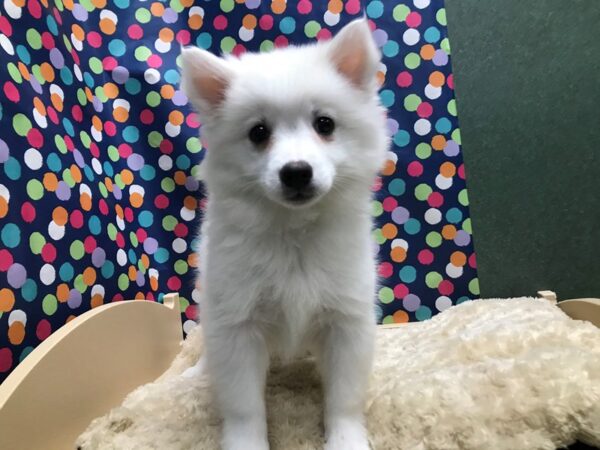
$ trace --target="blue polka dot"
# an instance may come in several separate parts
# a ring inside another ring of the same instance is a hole
[[[401,148],[407,146],[410,142],[410,134],[405,130],[399,130],[394,136],[393,140],[394,144]]]
[[[36,298],[37,294],[37,285],[33,279],[27,279],[21,288],[21,294],[24,300],[28,302],[32,301]]]
[[[425,31],[424,36],[425,41],[429,43],[435,43],[439,41],[440,37],[441,37],[440,32],[436,27],[432,26]]]
[[[68,67],[65,66],[60,69],[60,76],[64,84],[68,85],[72,85],[73,81],[73,75],[71,71]]]
[[[104,173],[108,176],[111,177],[113,176],[114,172],[112,165],[107,161],[105,161],[102,166],[103,166]]]
[[[449,209],[446,213],[446,218],[449,223],[453,223],[454,224],[459,223],[462,219],[463,215],[459,208],[454,207],[454,208]]]
[[[167,249],[163,248],[158,248],[154,254],[154,258],[157,263],[164,263],[168,260],[169,256],[169,253]]]
[[[164,77],[165,81],[172,84],[176,84],[179,83],[180,79],[180,75],[178,71],[173,69],[168,69],[165,73]]]
[[[424,305],[423,305],[419,307],[419,309],[415,312],[415,316],[419,321],[423,321],[431,318],[432,314],[432,312],[430,308]]]
[[[23,45],[17,45],[15,49],[16,53],[19,58],[24,64],[29,65],[31,62],[31,57],[29,52],[27,48]]]
[[[73,126],[70,120],[66,117],[64,117],[62,122],[66,133],[71,137],[74,137],[75,135],[75,131]]]
[[[93,235],[98,235],[101,233],[102,229],[101,222],[98,216],[97,215],[93,215],[89,218],[88,223],[88,227],[90,231]]]
[[[118,57],[124,55],[126,51],[126,46],[124,41],[120,39],[114,39],[109,42],[108,47],[109,51],[113,56],[117,56]]]
[[[62,163],[60,157],[55,153],[51,153],[47,156],[46,161],[47,166],[51,171],[55,172],[59,172],[62,168]]]
[[[95,178],[94,173],[90,166],[88,166],[86,165],[83,170],[85,176],[88,181],[93,181]]]
[[[191,162],[189,157],[186,155],[181,155],[177,157],[176,162],[176,166],[181,170],[186,170],[191,166]]]
[[[86,85],[91,89],[95,87],[95,84],[93,76],[88,72],[84,72],[83,76],[83,80]]]
[[[128,0],[113,0],[114,5],[121,9],[125,9],[129,7],[130,5],[130,1]]]
[[[140,177],[146,181],[150,181],[154,179],[156,175],[156,171],[154,167],[146,164],[142,168],[140,172]]]
[[[410,235],[414,235],[418,233],[421,229],[421,224],[418,220],[414,218],[410,218],[404,225],[404,229],[406,233]]]
[[[14,248],[18,246],[21,240],[21,232],[20,228],[16,225],[12,223],[8,223],[4,225],[0,234],[1,239],[4,245],[9,248]]]
[[[46,15],[46,22],[48,30],[54,35],[57,36],[58,34],[58,28],[56,20],[50,15]]]
[[[6,161],[4,164],[4,171],[7,177],[8,178],[14,181],[21,179],[21,165],[17,159],[11,156]]]
[[[382,16],[384,9],[384,7],[383,2],[377,0],[373,0],[367,5],[366,12],[368,17],[373,18],[378,18]]]
[[[463,303],[467,301],[471,301],[470,297],[462,296],[458,298],[456,302],[457,305],[461,303]]]
[[[110,279],[113,276],[114,272],[114,265],[111,261],[107,260],[106,260],[102,266],[101,271],[102,276],[106,279]]]
[[[435,125],[435,130],[439,133],[445,134],[450,132],[452,125],[449,119],[448,119],[444,117],[439,119],[438,119]]]
[[[391,195],[398,196],[402,195],[405,193],[406,189],[406,184],[403,180],[399,178],[395,178],[389,183],[388,187],[388,191]]]
[[[129,249],[127,255],[128,253],[128,259],[131,264],[135,264],[137,261],[137,256],[134,250],[133,249]]]
[[[395,101],[395,94],[392,90],[388,89],[385,89],[380,92],[380,96],[381,102],[384,106],[388,108],[394,105]]]
[[[61,266],[59,270],[59,275],[60,279],[64,282],[67,282],[72,280],[74,276],[74,269],[73,267],[70,263],[66,262],[61,265]]]
[[[399,45],[396,41],[392,40],[389,40],[383,45],[382,50],[383,55],[387,57],[394,57],[398,55],[399,51]]]
[[[285,34],[290,34],[294,32],[296,27],[296,22],[294,18],[290,16],[288,16],[283,18],[280,22],[279,27],[281,32]]]
[[[197,46],[204,49],[208,49],[211,47],[212,43],[212,35],[206,32],[203,32],[197,37],[196,42]]]
[[[122,135],[124,140],[129,143],[134,143],[138,141],[139,137],[139,131],[136,126],[130,125],[123,130]]]
[[[154,217],[152,212],[145,210],[141,211],[138,215],[138,221],[141,227],[147,228],[151,226],[153,226],[152,225],[154,221]]]
[[[415,268],[415,267],[409,265],[401,267],[403,268],[399,270],[399,276],[401,281],[405,283],[411,283],[415,281],[417,276],[417,272]]]
[[[21,362],[32,352],[34,348],[31,346],[26,346],[22,351],[19,358],[19,362]]]
[[[130,77],[125,83],[125,89],[129,94],[134,95],[138,94],[141,90],[142,86],[140,81],[132,77]]]

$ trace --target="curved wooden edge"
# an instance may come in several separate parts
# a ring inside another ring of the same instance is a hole
[[[579,299],[574,299],[559,301],[556,305],[572,319],[588,321],[600,328],[600,299],[594,298],[583,298]]]
[[[183,337],[178,293],[163,296],[163,304],[151,301],[124,301],[103,305],[78,316],[53,333],[23,360],[0,386],[0,449],[72,448],[75,439],[87,426],[92,419],[105,413],[112,407],[118,405],[127,394],[137,387],[155,379],[167,369],[179,351]]]

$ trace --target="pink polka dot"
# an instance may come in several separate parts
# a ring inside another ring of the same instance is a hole
[[[371,191],[376,192],[380,191],[383,185],[383,181],[381,177],[377,176],[372,186],[371,187]]]
[[[259,26],[262,30],[267,31],[272,29],[274,21],[272,16],[271,15],[266,14],[262,16],[261,16],[259,20]]]
[[[447,77],[446,81],[449,88],[453,90],[454,89],[454,85],[453,74],[449,74]]]
[[[171,154],[173,151],[173,143],[167,139],[163,139],[159,145],[159,147],[160,151],[164,154]]]
[[[236,44],[232,50],[232,54],[235,56],[239,56],[245,53],[246,52],[246,48],[241,44],[240,43]]]
[[[398,201],[393,197],[389,197],[385,198],[382,204],[384,211],[388,212],[392,212],[398,205]]]
[[[345,8],[346,12],[350,14],[354,15],[359,13],[361,8],[359,0],[348,0],[346,3]]]
[[[191,113],[187,115],[186,119],[186,123],[188,127],[196,129],[195,128],[200,128],[201,123],[197,114],[195,113]]]
[[[75,63],[75,64],[80,65],[81,63],[79,55],[75,49],[73,48],[70,52],[70,54],[73,59]]]
[[[321,28],[317,33],[316,37],[318,41],[324,41],[328,40],[332,38],[332,34],[331,31],[325,28]]]
[[[281,35],[275,38],[274,43],[277,48],[283,48],[288,46],[289,44],[288,40],[285,36]]]
[[[182,45],[189,45],[191,41],[191,33],[187,30],[180,30],[176,35],[176,41]]]
[[[160,68],[163,62],[162,59],[159,55],[153,54],[148,58],[146,62],[152,68]]]
[[[138,40],[142,38],[144,33],[143,34],[143,30],[140,25],[136,24],[132,25],[128,28],[128,35],[131,39]]]
[[[442,281],[441,281],[438,287],[438,290],[441,295],[449,296],[450,295],[454,292],[454,286],[452,282],[448,280],[444,280]]]
[[[41,319],[36,328],[36,334],[37,338],[41,341],[45,340],[51,333],[51,325],[49,321],[45,319]]]
[[[27,140],[30,146],[37,148],[39,148],[43,146],[44,140],[42,133],[37,129],[35,128],[31,128],[27,134]]]
[[[300,0],[297,5],[297,9],[300,14],[308,14],[310,13],[312,9],[312,5],[310,1],[306,0]]]
[[[136,232],[136,236],[139,242],[142,243],[146,240],[147,236],[147,232],[142,228],[138,228],[138,229]]]
[[[407,168],[407,172],[410,176],[415,177],[421,176],[423,173],[423,165],[418,161],[414,161],[409,164]]]
[[[75,146],[73,141],[70,136],[67,135],[63,137],[66,146],[68,150],[72,152],[74,150]]]
[[[56,111],[52,106],[48,106],[47,109],[47,115],[51,122],[55,124],[58,124],[59,121],[57,112]]]
[[[7,250],[5,249],[0,249],[0,272],[6,272],[14,262],[12,254]]]
[[[130,223],[133,222],[134,216],[133,210],[129,207],[125,207],[124,212],[124,216],[126,221]]]
[[[94,48],[100,48],[102,45],[102,37],[99,33],[95,31],[92,31],[87,34],[87,40],[90,46]]]
[[[154,203],[157,208],[160,209],[166,209],[169,205],[169,199],[163,194],[159,194],[155,199]]]
[[[28,0],[27,6],[29,12],[32,17],[36,19],[40,19],[42,15],[42,9],[40,3],[36,0]],[[46,47],[48,49],[53,47]]]
[[[399,87],[405,88],[411,86],[413,82],[413,78],[411,74],[406,71],[404,71],[399,73],[396,79],[396,81]]]
[[[469,256],[468,261],[468,263],[471,268],[476,268],[477,266],[476,261],[476,257],[475,253],[473,253]]]
[[[79,123],[82,122],[83,118],[83,113],[82,108],[78,105],[74,105],[71,110],[72,119]]]
[[[407,15],[406,20],[405,20],[407,25],[412,28],[416,28],[417,27],[421,24],[422,20],[421,16],[418,12],[414,11]]]
[[[120,248],[124,248],[125,246],[125,239],[122,233],[120,232],[118,232],[116,236],[115,241],[118,247]]]
[[[407,296],[410,292],[408,288],[405,284],[401,283],[397,285],[396,285],[393,290],[395,298],[400,299],[402,299]]]
[[[69,217],[69,221],[72,227],[76,229],[80,229],[83,225],[83,215],[80,210],[75,210],[70,213]]]
[[[217,30],[224,30],[227,26],[228,22],[226,17],[224,15],[220,15],[214,18],[213,25]]]
[[[90,254],[94,251],[97,246],[97,242],[93,236],[87,236],[84,241],[84,249],[86,253]]]
[[[47,50],[51,50],[51,49],[56,47],[55,41],[54,37],[50,33],[46,31],[41,34],[41,36],[42,46]]]
[[[144,109],[140,114],[140,120],[143,124],[148,125],[152,124],[154,120],[154,115],[152,111],[148,109]]]
[[[104,131],[106,135],[111,137],[115,136],[117,131],[116,124],[112,121],[106,121],[104,124]]]
[[[31,223],[35,220],[36,216],[36,211],[32,204],[29,202],[25,202],[21,207],[21,215],[23,220],[27,223]]]
[[[98,146],[95,142],[91,142],[93,143],[90,143],[90,153],[91,153],[93,157],[99,158],[100,156],[100,150]]]
[[[181,287],[181,280],[176,276],[171,276],[167,281],[167,287],[172,291],[178,291]]]
[[[463,179],[464,181],[465,177],[465,168],[464,164],[462,164],[458,167],[457,171],[459,178]]]
[[[118,293],[114,295],[111,301],[113,302],[122,301],[125,299],[121,293]]]
[[[431,104],[427,102],[421,102],[417,108],[416,112],[417,112],[418,116],[422,118],[426,118],[430,117],[433,112],[433,108]]]
[[[100,199],[99,203],[98,204],[100,212],[104,215],[108,215],[109,211],[108,205],[106,201],[104,199]]]
[[[424,249],[419,252],[418,257],[419,262],[424,265],[428,265],[432,263],[434,260],[434,256],[433,252],[428,249]]]
[[[10,349],[8,348],[1,348],[0,351],[0,372],[7,372],[11,369],[13,362],[12,353]]]
[[[444,204],[444,198],[442,194],[438,192],[432,192],[429,196],[427,200],[429,206],[436,208],[438,208]]]
[[[393,272],[393,266],[391,263],[387,262],[383,262],[379,264],[378,270],[379,276],[386,278],[388,278],[392,276]]]
[[[15,103],[19,102],[20,100],[20,95],[18,90],[14,84],[14,83],[10,81],[6,81],[4,84],[3,89],[6,97],[11,101]]]
[[[132,147],[128,144],[123,143],[118,146],[118,148],[119,156],[122,158],[126,158],[130,156],[133,152]]]
[[[55,246],[51,243],[46,243],[42,248],[41,252],[41,256],[44,262],[48,263],[52,263],[56,259],[57,253]]]
[[[108,56],[104,58],[103,58],[102,62],[103,66],[104,69],[110,71],[114,70],[118,65],[118,61],[113,57],[112,56]]]
[[[174,234],[178,237],[183,238],[187,236],[189,231],[187,225],[183,223],[179,223],[175,226],[174,230]]]
[[[13,32],[11,24],[5,16],[0,16],[0,33],[4,34],[8,37],[10,37],[11,36]]]

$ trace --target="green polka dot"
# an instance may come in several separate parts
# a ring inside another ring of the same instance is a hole
[[[417,53],[411,52],[405,56],[404,63],[405,66],[409,69],[415,69],[419,66],[421,62],[421,58],[420,57]]]
[[[478,278],[474,278],[474,279],[470,281],[468,287],[470,292],[474,295],[478,296],[480,293],[480,288]]]
[[[2,228],[0,233],[0,237],[4,245],[9,248],[13,248],[17,247],[20,243],[21,239],[21,230],[16,224],[12,223],[6,223]]]
[[[275,47],[273,41],[269,40],[264,40],[260,45],[260,51],[263,52],[267,52],[273,50]]]
[[[469,204],[468,194],[466,189],[462,189],[459,193],[458,196],[458,200],[460,204],[464,206],[468,206]]]
[[[164,192],[170,193],[174,191],[175,187],[175,183],[173,179],[168,177],[165,177],[161,182],[161,188],[162,188]]]
[[[86,291],[88,287],[85,283],[82,274],[80,274],[75,277],[74,284],[75,289],[81,293],[83,293]]]
[[[55,296],[51,294],[48,294],[43,298],[42,303],[42,309],[44,313],[48,316],[50,316],[54,314],[57,310],[58,305],[57,300]]]
[[[151,19],[151,14],[149,10],[145,8],[138,8],[135,13],[135,17],[137,21],[143,24],[148,23]]]
[[[36,29],[32,28],[31,28],[27,30],[26,34],[26,38],[27,42],[32,49],[37,50],[41,49],[42,45],[41,35],[40,34]]]
[[[394,299],[394,294],[392,289],[388,287],[382,287],[379,291],[378,297],[381,302],[385,304],[387,304],[391,303]]]
[[[13,127],[16,133],[20,136],[25,137],[29,131],[32,127],[32,123],[23,113],[18,113],[13,116]]]
[[[151,147],[155,148],[159,147],[160,143],[162,142],[163,138],[162,134],[156,131],[153,131],[148,134],[148,142]]]
[[[159,93],[154,91],[152,91],[147,94],[146,99],[148,106],[155,107],[159,105],[161,101],[161,97]]]
[[[89,134],[85,131],[83,129],[80,133],[80,137],[81,141],[85,147],[85,148],[89,148],[91,144],[91,138]]]
[[[179,299],[180,309],[181,313],[184,313],[189,306],[190,303],[189,302],[186,298],[180,296]]]
[[[108,101],[108,97],[104,88],[105,87],[99,86],[95,88],[94,92],[97,98],[103,103],[104,103]]]
[[[141,62],[143,62],[147,60],[152,54],[151,50],[148,47],[144,46],[140,46],[135,49],[134,54],[135,59]]]
[[[97,74],[101,74],[103,71],[103,65],[100,59],[94,56],[89,59],[88,64],[93,73]]]
[[[74,240],[71,244],[69,249],[71,257],[75,259],[76,260],[80,260],[83,256],[85,252],[83,242],[79,240]]]
[[[178,13],[182,12],[184,8],[182,4],[181,4],[179,0],[171,0],[170,5],[170,6],[174,11]]]
[[[55,146],[59,152],[64,154],[68,151],[67,148],[66,144],[63,138],[59,135],[55,135],[54,139],[55,145]]]
[[[472,234],[472,229],[471,220],[472,219],[468,218],[464,220],[462,225],[462,229],[469,234]]]
[[[116,238],[117,233],[117,229],[114,224],[110,223],[107,226],[107,234],[112,241],[114,241]]]
[[[420,105],[422,101],[420,97],[415,94],[411,94],[404,98],[404,106],[406,110],[412,112],[416,111],[418,106]]]
[[[17,83],[22,83],[22,76],[20,72],[15,64],[11,62],[7,66],[8,71],[12,79]]]
[[[380,228],[378,228],[372,231],[373,238],[377,244],[381,245],[385,243],[386,242],[386,238],[383,236],[382,231]]]
[[[457,128],[452,132],[451,136],[452,140],[453,140],[459,145],[461,145],[461,135],[460,130],[461,129]]]
[[[40,233],[36,231],[31,234],[29,238],[29,245],[31,250],[33,254],[39,255],[41,252],[42,248],[46,243],[44,236]]]
[[[46,81],[42,75],[41,73],[40,66],[36,64],[32,66],[31,71],[34,76],[38,82],[42,85],[43,85],[47,82]]]
[[[221,41],[220,46],[222,52],[225,53],[231,53],[231,52],[235,46],[236,42],[235,39],[229,36],[225,36]]]
[[[129,286],[129,281],[130,283],[128,276],[125,274],[120,274],[118,278],[118,279],[117,283],[120,290],[123,291],[127,290]]]
[[[133,246],[136,247],[140,244],[139,243],[137,236],[134,232],[130,232],[129,237],[130,237],[130,241]]]
[[[310,20],[312,21],[307,22],[304,28],[305,35],[310,38],[314,38],[320,30],[321,29],[321,25],[316,21],[314,20]]]
[[[85,92],[82,90],[84,89],[78,89],[77,93],[77,97],[78,101],[81,106],[85,106],[87,103],[87,98]]]
[[[177,274],[182,275],[188,272],[188,265],[186,261],[180,259],[176,261],[174,265],[174,269]]]
[[[114,145],[110,145],[107,150],[108,155],[111,161],[115,162],[120,158],[118,150]]]
[[[75,182],[72,176],[70,169],[64,169],[62,175],[63,180],[70,188],[74,187],[75,183]]]
[[[410,8],[404,4],[400,4],[395,7],[394,8],[392,14],[395,21],[400,22],[405,21],[407,16],[410,12]]]
[[[98,182],[98,188],[102,197],[105,198],[109,197],[108,196],[108,190],[103,182]]]
[[[33,200],[38,200],[42,198],[44,194],[44,188],[41,182],[35,179],[30,179],[26,186],[26,190],[29,197]]]
[[[79,2],[88,12],[92,12],[95,8],[95,7],[90,0],[80,0]]]
[[[235,3],[234,5],[234,0],[221,0],[220,3],[220,8],[222,11],[226,13],[230,12],[234,9]]]
[[[173,231],[175,227],[178,223],[178,221],[175,217],[171,215],[168,215],[163,218],[162,222],[162,226],[164,230],[169,231]]]
[[[418,200],[423,201],[427,200],[427,199],[432,192],[432,189],[428,184],[422,183],[415,187],[415,196]]]
[[[426,235],[426,242],[428,246],[432,248],[436,248],[440,246],[442,243],[442,237],[440,233],[434,231],[430,232]]]
[[[382,203],[376,200],[375,199],[372,203],[372,216],[376,217],[380,216],[383,212],[383,208]]]
[[[416,147],[415,152],[416,156],[421,159],[426,159],[431,155],[432,151],[432,149],[430,145],[426,143],[419,143]]]
[[[115,184],[121,189],[124,189],[126,185],[122,179],[121,174],[117,174],[114,179]]]
[[[443,279],[441,275],[437,272],[428,272],[425,277],[425,281],[427,286],[432,289],[436,289],[439,285]]]
[[[72,49],[73,48],[71,43],[66,33],[64,33],[63,36],[63,42],[68,52],[70,52]]]
[[[387,315],[389,316],[385,316],[382,321],[382,324],[393,324],[395,323],[392,315]]]
[[[197,153],[201,150],[202,146],[200,141],[199,138],[195,137],[189,137],[186,142],[186,146],[187,150],[191,153]]]
[[[451,53],[451,51],[450,42],[448,38],[444,38],[441,42],[440,44],[440,48],[446,52],[449,56]]]
[[[457,114],[456,102],[455,99],[453,99],[448,102],[447,107],[448,113],[453,116],[456,116]]]
[[[446,12],[445,8],[440,8],[436,14],[436,19],[441,25],[446,26],[447,24]]]

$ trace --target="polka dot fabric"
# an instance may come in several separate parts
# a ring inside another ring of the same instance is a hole
[[[382,286],[377,293],[379,321],[386,323],[420,320],[479,294],[453,89],[445,10],[440,0],[385,1],[231,0],[196,2],[189,0],[153,1],[115,0],[5,0],[0,6],[0,360],[0,377],[5,377],[32,349],[59,327],[77,315],[105,303],[130,298],[160,301],[169,290],[181,292],[184,331],[193,325],[199,291],[193,276],[198,262],[192,251],[203,200],[201,185],[194,176],[204,151],[198,136],[200,124],[179,87],[178,54],[181,45],[196,45],[217,53],[241,53],[330,38],[345,23],[366,13],[384,58],[378,77],[382,85],[381,100],[389,108],[388,131],[394,143],[381,177],[376,184],[373,212],[377,225],[373,235],[379,250]]]

